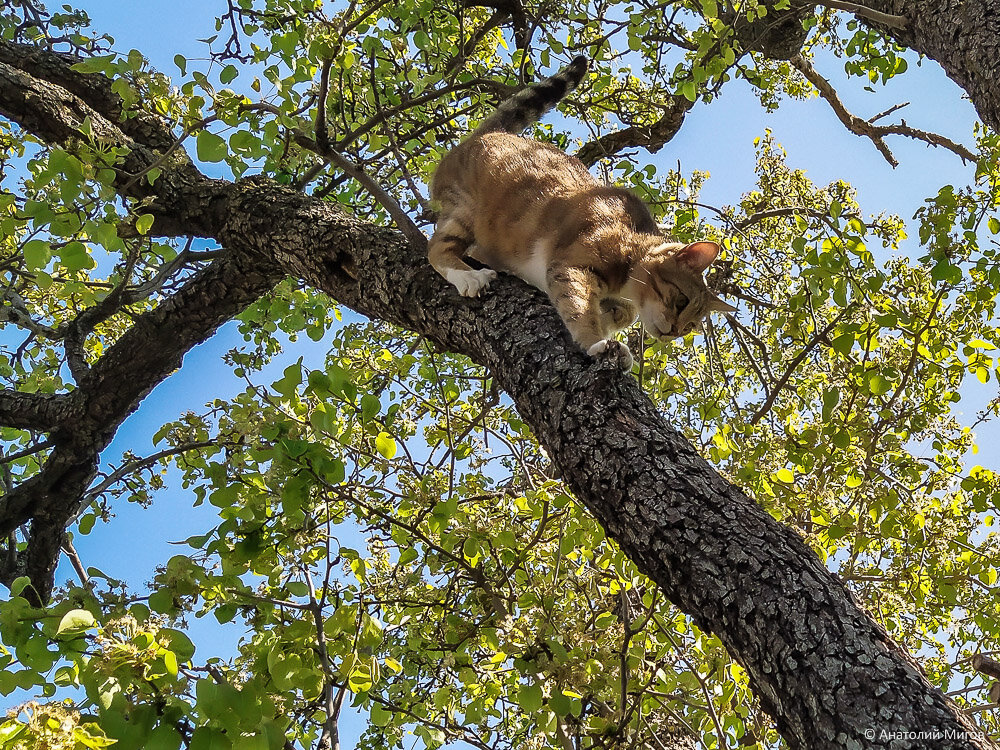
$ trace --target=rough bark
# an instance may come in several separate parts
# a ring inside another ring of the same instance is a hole
[[[184,353],[286,273],[299,278],[361,313],[409,328],[484,365],[514,400],[571,489],[637,565],[706,630],[716,633],[751,676],[753,687],[791,747],[994,748],[994,744],[973,740],[970,724],[866,614],[802,541],[720,476],[663,419],[632,378],[610,363],[593,361],[574,345],[557,315],[539,294],[513,278],[500,278],[482,300],[464,300],[428,266],[422,251],[391,230],[362,222],[334,206],[259,178],[230,183],[209,181],[183,162],[156,181],[155,225],[217,238],[226,255],[154,310],[139,316],[134,326],[91,369],[72,393],[47,399],[0,393],[0,414],[25,423],[60,419],[50,434],[57,446],[39,476],[6,497],[0,508],[0,528],[8,531],[32,517],[35,556],[50,554],[71,508],[93,473],[98,451],[148,391],[179,363]],[[0,62],[0,113],[25,125],[48,142],[63,143],[74,135],[66,125],[86,107],[105,119],[108,137],[136,143],[132,134],[116,129],[112,103],[83,87],[70,92],[51,74],[44,80],[25,70],[9,55]],[[38,575],[47,575],[39,560],[28,557]],[[24,96],[26,86],[41,97],[33,102]]]

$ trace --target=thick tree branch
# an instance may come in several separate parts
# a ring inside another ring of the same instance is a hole
[[[261,181],[259,192],[244,207],[241,235],[258,246],[264,260],[274,251],[288,273],[308,282],[355,310],[420,333],[448,350],[463,352],[484,365],[511,396],[577,497],[598,517],[605,529],[681,609],[693,615],[702,627],[717,634],[748,671],[758,695],[793,747],[835,747],[852,740],[865,747],[890,746],[864,737],[865,727],[940,729],[942,748],[972,748],[970,726],[875,623],[859,610],[850,595],[793,532],[781,526],[737,488],[723,481],[680,435],[668,427],[631,377],[578,351],[552,308],[522,282],[502,276],[481,300],[460,299],[401,235],[365,224],[311,198]],[[339,272],[338,250],[351,249],[357,280]],[[281,225],[280,236],[262,244],[255,239],[272,234]]]
[[[763,18],[750,23],[743,12],[724,13],[722,17],[730,24],[737,45],[743,50],[755,50],[775,59],[787,59],[798,52],[807,35],[801,21],[814,10],[814,3],[795,0],[787,10],[773,9]],[[687,113],[695,104],[683,96],[675,95],[670,102],[668,110],[658,121],[648,126],[632,126],[600,137],[583,145],[575,156],[589,167],[603,158],[614,156],[625,149],[640,147],[654,154],[678,132]],[[768,7],[774,2],[767,2]]]
[[[79,507],[87,487],[96,475],[98,456],[123,421],[156,384],[181,365],[183,355],[271,288],[283,275],[273,264],[251,263],[237,254],[228,254],[194,276],[177,293],[161,302],[159,306],[136,319],[131,328],[93,365],[67,397],[70,416],[50,426],[54,446],[41,472],[0,498],[0,537],[32,520],[28,554],[35,563],[28,571],[40,591],[51,585],[51,567],[46,567],[47,558],[32,547],[32,540],[38,540],[46,552],[57,553],[63,539],[53,536],[55,528],[61,531]]]
[[[0,425],[43,432],[53,429],[67,419],[73,413],[69,398],[65,395],[26,393],[0,388]]]
[[[71,149],[79,148],[91,138],[98,144],[114,146],[126,152],[120,162],[110,165],[116,172],[114,184],[123,197],[153,200],[143,209],[155,217],[155,232],[165,235],[210,236],[221,218],[217,191],[224,183],[204,177],[192,164],[183,149],[176,149],[167,160],[162,160],[160,150],[170,148],[176,139],[150,124],[142,117],[123,119],[120,106],[113,104],[101,85],[83,85],[71,66],[73,61],[58,55],[0,40],[0,113],[47,143]],[[162,167],[154,189],[146,180],[136,178],[156,163]],[[64,79],[79,94],[51,81]],[[47,78],[37,77],[31,70],[42,66]],[[98,81],[108,81],[101,76],[88,76]],[[89,133],[84,133],[84,122],[89,123]],[[194,188],[201,194],[192,201]]]
[[[653,154],[674,137],[679,130],[688,111],[692,108],[694,103],[682,96],[673,96],[667,112],[654,124],[644,127],[633,126],[607,134],[585,144],[575,154],[586,166],[591,166],[602,158],[614,156],[625,149],[641,147]]]

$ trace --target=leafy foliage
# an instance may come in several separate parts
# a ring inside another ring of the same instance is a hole
[[[0,609],[0,693],[38,696],[0,725],[0,747],[245,748],[318,747],[329,740],[346,704],[367,718],[361,748],[467,743],[478,748],[627,747],[696,739],[708,747],[774,747],[780,739],[750,691],[745,673],[714,637],[675,610],[566,493],[545,455],[487,372],[388,326],[341,316],[330,301],[286,282],[240,316],[247,346],[227,356],[247,389],[160,429],[157,458],[125,457],[125,471],[94,488],[74,533],[85,536],[119,498],[150,503],[168,466],[193,503],[215,507],[218,519],[158,570],[147,594],[91,568],[86,583],[65,586],[49,606],[34,607],[21,577]],[[658,173],[645,153],[609,154],[600,169],[646,197],[670,235],[716,238],[726,247],[711,283],[744,299],[746,314],[717,321],[707,338],[646,347],[637,371],[647,392],[716,466],[810,543],[902,645],[919,656],[935,683],[969,705],[985,703],[985,689],[966,662],[973,653],[1000,650],[995,595],[1000,547],[992,534],[1000,481],[989,467],[969,466],[975,435],[952,411],[966,381],[995,379],[999,146],[994,134],[981,131],[976,184],[944,187],[917,210],[915,244],[898,217],[866,214],[847,181],[819,187],[791,165],[769,133],[758,139],[757,182],[735,207],[708,208],[697,199],[705,174]],[[162,116],[196,159],[234,179],[261,172],[379,221],[389,216],[369,188],[319,156],[314,142],[319,70],[329,60],[331,83],[325,99],[332,147],[424,225],[432,218],[425,187],[437,161],[491,107],[525,81],[583,49],[595,60],[590,79],[563,113],[573,122],[538,126],[536,136],[569,147],[582,119],[595,135],[633,127],[651,128],[680,100],[710,102],[731,78],[748,80],[768,109],[811,90],[791,67],[744,43],[738,29],[787,11],[788,3],[748,2],[737,18],[727,4],[621,2],[538,5],[533,25],[497,5],[456,8],[428,1],[354,2],[328,11],[312,0],[241,0],[218,20],[209,62],[175,57],[176,71],[152,72],[139,52],[118,53],[85,34],[87,15],[73,10],[34,22],[35,4],[20,3],[0,14],[0,35],[84,52],[76,71],[107,75],[128,108]],[[48,146],[21,129],[0,122],[0,265],[4,388],[43,395],[71,388],[71,374],[99,357],[141,312],[153,308],[213,258],[211,249],[161,235],[147,205],[117,199],[112,166],[124,158],[84,122],[71,149]],[[848,72],[882,82],[907,70],[901,51],[865,27],[841,29],[826,12],[800,22],[811,46],[840,55]],[[35,477],[50,452],[44,434],[2,426],[4,489]],[[231,659],[203,658],[187,633],[189,618],[209,615],[245,632]],[[330,344],[325,362],[313,370],[295,361],[272,383],[260,382],[262,370],[302,333]],[[984,729],[998,731],[993,714],[978,713]],[[156,182],[156,167],[132,178]]]

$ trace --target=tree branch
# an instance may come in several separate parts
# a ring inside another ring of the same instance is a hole
[[[835,113],[848,130],[856,135],[869,138],[892,167],[898,166],[898,162],[882,138],[887,135],[901,135],[925,142],[930,145],[944,147],[968,162],[975,163],[978,159],[971,151],[943,136],[916,129],[908,126],[903,122],[897,125],[880,126],[851,114],[840,99],[832,85],[814,69],[811,63],[800,55],[796,55],[789,62],[816,88],[820,96],[828,102]],[[885,115],[881,112],[875,119]]]
[[[657,583],[668,598],[721,641],[746,670],[756,694],[792,747],[872,746],[864,732],[884,725],[896,732],[939,732],[941,750],[976,747],[974,728],[865,613],[800,538],[723,478],[666,422],[635,381],[611,362],[593,360],[576,346],[555,311],[519,280],[501,275],[482,298],[464,299],[428,265],[422,244],[344,213],[340,208],[261,177],[209,186],[213,206],[195,210],[208,184],[202,176],[178,171],[160,194],[162,175],[151,194],[179,229],[197,227],[220,240],[225,254],[144,316],[101,357],[70,397],[80,416],[52,431],[56,445],[42,473],[12,492],[0,507],[0,517],[9,530],[33,515],[27,563],[40,579],[60,544],[66,519],[93,475],[98,450],[146,393],[180,363],[182,354],[288,273],[363,314],[405,327],[452,351],[464,353],[485,367],[511,397],[568,486],[639,569]],[[59,141],[78,113],[59,111],[81,103],[0,64],[0,113],[14,112]],[[63,119],[50,128],[11,84],[16,78],[47,98],[41,108]]]
[[[6,389],[0,389],[0,425],[8,427],[46,432],[54,429],[72,415],[73,411],[68,396],[64,394],[25,393]]]
[[[892,28],[901,30],[907,28],[907,22],[904,16],[890,14],[881,12],[856,3],[833,0],[829,0],[820,4],[828,8],[842,10],[853,13],[858,16],[866,19]]]
[[[641,147],[654,154],[675,136],[679,130],[688,111],[692,108],[694,103],[683,96],[675,96],[671,99],[668,111],[655,124],[648,126],[633,126],[607,134],[585,144],[577,152],[575,156],[586,165],[591,166],[601,159],[612,156],[627,148]]]

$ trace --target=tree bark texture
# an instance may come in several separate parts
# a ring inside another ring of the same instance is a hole
[[[715,633],[749,674],[755,692],[792,748],[988,748],[996,745],[972,735],[973,727],[857,603],[794,532],[780,525],[736,487],[721,478],[661,416],[631,375],[581,352],[544,296],[513,277],[500,277],[481,299],[464,299],[427,264],[423,248],[410,246],[398,232],[363,222],[335,206],[258,177],[230,183],[205,179],[187,159],[177,156],[152,187],[121,178],[118,189],[128,197],[153,198],[154,231],[212,237],[223,246],[220,257],[152,311],[145,313],[79,380],[74,391],[49,397],[0,391],[0,423],[47,430],[55,448],[40,474],[0,500],[0,534],[30,522],[38,542],[24,564],[33,576],[51,576],[41,558],[50,554],[94,475],[98,454],[139,401],[181,361],[183,354],[286,275],[298,278],[363,314],[402,326],[481,363],[512,398],[573,492],[646,575],[705,630]],[[130,173],[150,164],[167,140],[151,122],[121,124],[116,100],[100,76],[81,81],[59,58],[0,41],[0,112],[50,143],[65,143],[86,112],[109,139],[130,146]]]

